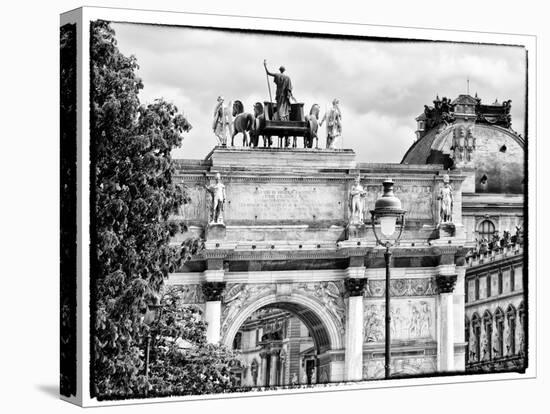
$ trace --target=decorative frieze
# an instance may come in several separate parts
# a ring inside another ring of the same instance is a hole
[[[437,287],[434,278],[408,278],[392,279],[390,282],[390,292],[391,296],[431,296],[437,294]],[[364,297],[384,297],[386,288],[385,280],[376,279],[372,280],[369,279],[367,284],[365,286]]]

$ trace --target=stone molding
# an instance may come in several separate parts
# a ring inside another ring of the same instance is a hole
[[[221,301],[222,294],[226,286],[226,282],[205,282],[201,285],[202,287],[202,291],[206,301]]]
[[[439,293],[452,293],[456,284],[457,280],[457,275],[455,274],[453,275],[437,275],[436,277],[436,281]]]

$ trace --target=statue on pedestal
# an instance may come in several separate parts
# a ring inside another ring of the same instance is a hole
[[[440,219],[440,223],[448,223],[452,222],[452,218],[453,202],[454,202],[453,195],[453,190],[450,185],[450,181],[449,177],[446,173],[443,177],[443,186],[440,188],[438,197],[439,203]]]
[[[327,123],[327,136],[326,149],[334,149],[334,143],[337,137],[341,136],[342,132],[342,126],[341,122],[342,116],[339,106],[339,100],[335,98],[332,102],[332,106],[324,115],[319,125],[320,127],[326,119]]]
[[[290,77],[284,73],[286,68],[282,65],[279,69],[279,73],[270,72],[267,68],[267,63],[264,59],[264,67],[267,75],[273,77],[276,85],[276,95],[275,99],[277,104],[277,113],[276,111],[277,118],[274,117],[275,120],[284,121],[288,121],[289,119],[291,105],[290,104],[291,97],[296,103],[296,100],[292,93],[292,83]]]
[[[211,220],[210,224],[224,224],[223,220],[223,216],[224,206],[226,199],[225,185],[221,181],[221,177],[218,172],[216,175],[216,183],[212,185],[205,187],[207,191],[211,193],[212,197],[212,209]]]
[[[214,111],[213,124],[213,130],[216,137],[218,141],[218,145],[225,146],[227,145],[227,138],[231,133],[231,122],[229,108],[226,106],[224,106],[224,99],[222,95],[217,98],[217,103]]]
[[[355,182],[350,191],[350,209],[351,211],[350,224],[363,224],[365,207],[366,192],[360,182],[360,176],[358,175],[355,180]]]

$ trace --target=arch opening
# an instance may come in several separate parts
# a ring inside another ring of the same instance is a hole
[[[324,309],[319,305],[317,310],[313,304],[304,303],[307,298],[298,298],[294,297],[278,298],[274,297],[261,300],[247,308],[241,310],[241,314],[232,322],[222,341],[240,353],[241,365],[235,373],[240,386],[249,386],[253,387],[310,384],[331,380],[321,373],[320,364],[326,362],[327,351],[341,346],[341,340],[337,334],[339,328]]]

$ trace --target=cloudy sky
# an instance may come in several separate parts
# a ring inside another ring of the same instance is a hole
[[[436,95],[454,98],[468,89],[466,79],[470,78],[470,94],[477,92],[483,103],[512,99],[512,127],[523,135],[525,88],[525,57],[523,48],[508,46],[430,42],[398,42],[301,37],[283,35],[234,32],[191,28],[130,24],[113,24],[120,49],[126,55],[135,54],[140,66],[139,75],[145,85],[139,97],[144,104],[161,97],[176,104],[194,127],[186,136],[182,148],[175,151],[174,156],[180,158],[204,158],[217,142],[211,128],[213,111],[218,95],[224,95],[226,101],[240,99],[251,113],[254,102],[268,100],[268,92],[263,60],[267,59],[269,70],[274,71],[283,64],[293,83],[294,95],[308,113],[313,102],[321,105],[321,116],[334,97],[339,97],[343,120],[343,147],[355,149],[360,162],[400,162],[405,152],[414,141],[416,126],[415,117],[421,113],[425,104],[431,105]],[[324,148],[326,131],[323,125],[320,143]],[[276,88],[271,81],[272,94]]]

